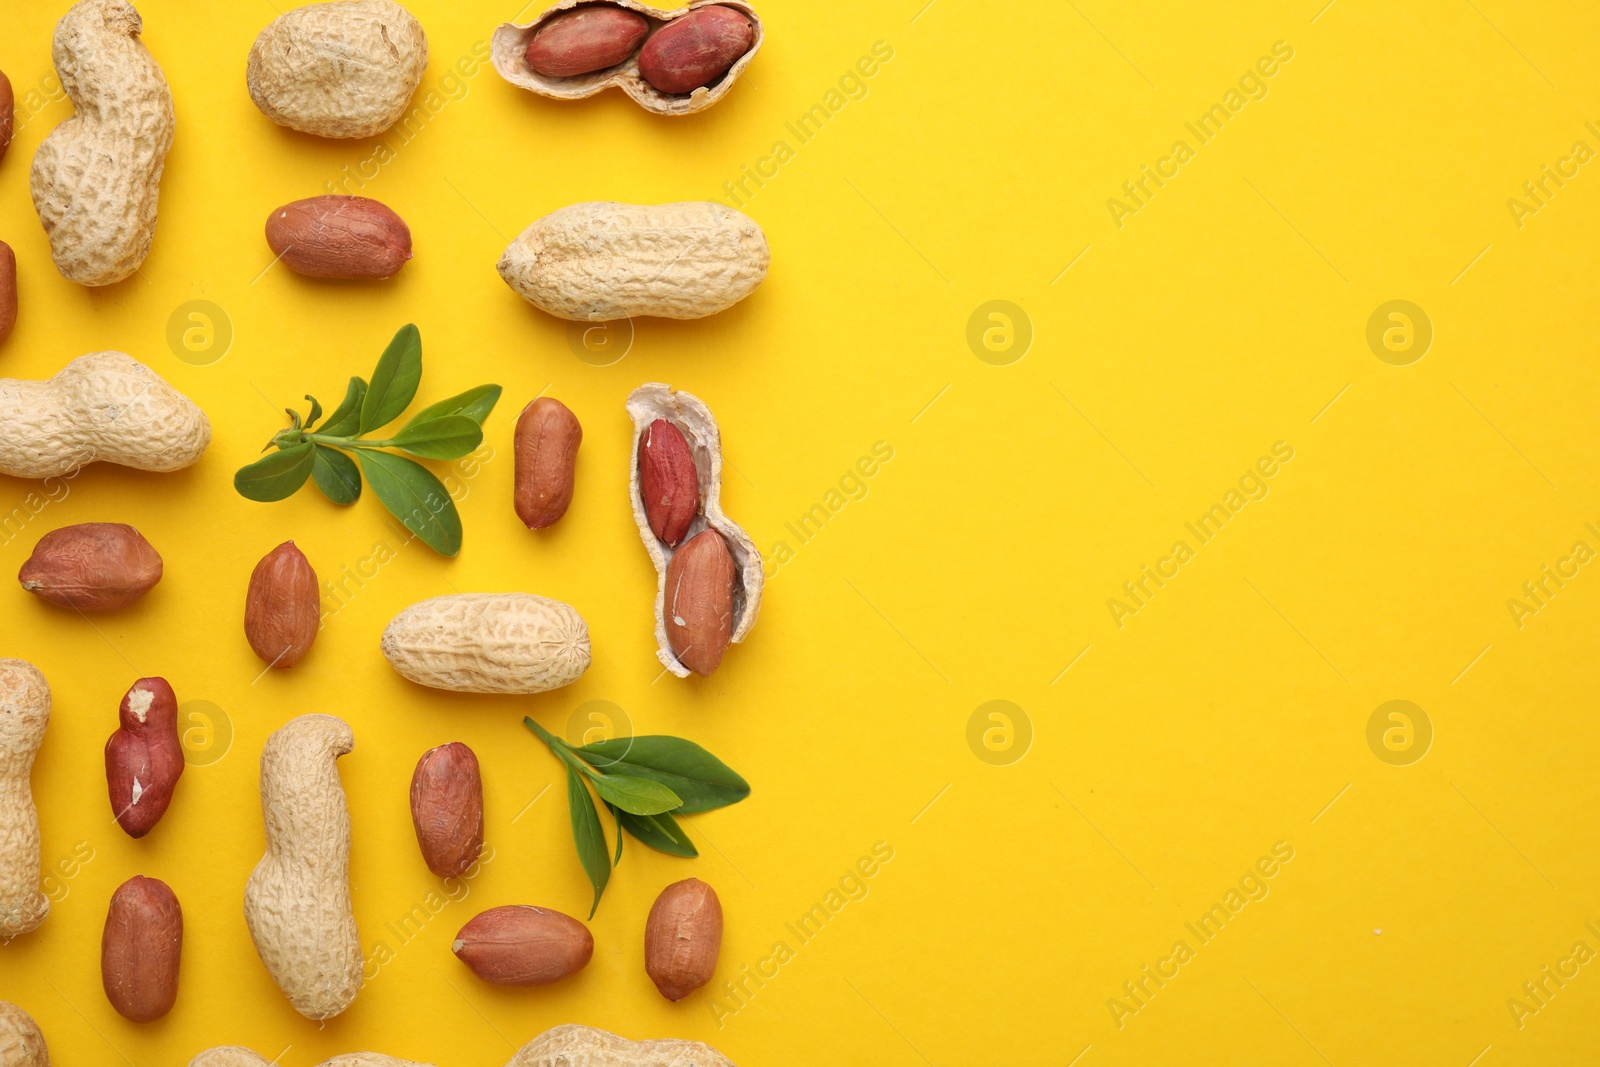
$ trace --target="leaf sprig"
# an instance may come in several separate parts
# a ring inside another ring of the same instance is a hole
[[[266,502],[286,499],[310,480],[335,504],[352,505],[361,495],[363,473],[381,503],[421,540],[443,556],[456,556],[462,544],[462,523],[450,495],[438,478],[418,462],[383,450],[390,447],[422,459],[454,460],[476,450],[483,440],[482,425],[503,393],[500,385],[482,385],[422,409],[390,437],[376,440],[364,436],[398,419],[416,396],[422,373],[421,339],[416,325],[402,326],[382,355],[369,381],[352,376],[343,401],[318,428],[323,408],[314,396],[305,396],[311,407],[304,421],[297,410],[286,409],[291,425],[273,436],[266,447],[279,450],[237,471],[234,480],[236,490],[248,499]]]
[[[614,865],[621,861],[624,832],[655,850],[680,857],[695,858],[699,853],[674,816],[703,812],[737,803],[750,794],[748,782],[706,750],[688,740],[662,735],[617,738],[575,747],[548,732],[531,718],[524,718],[525,725],[545,743],[566,768],[571,819],[578,857],[595,892],[590,918],[594,916]],[[613,817],[616,828],[615,855],[609,850],[591,787]]]

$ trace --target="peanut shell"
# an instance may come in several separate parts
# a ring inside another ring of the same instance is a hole
[[[51,690],[43,674],[32,664],[18,659],[0,659],[0,944],[38,928],[50,911],[50,901],[41,890],[41,840],[38,816],[31,789],[31,770],[51,717]],[[5,1035],[4,1019],[0,1016],[0,1036]]]
[[[0,1064],[4,1067],[49,1067],[50,1062],[44,1038],[37,1024],[29,1014],[17,1005],[0,1000]]]
[[[712,1047],[697,1041],[670,1039],[632,1041],[603,1030],[575,1024],[564,1024],[546,1031],[521,1048],[506,1067],[611,1067],[625,1064],[629,1067],[735,1067],[731,1060]]]
[[[714,529],[722,536],[735,568],[729,643],[741,643],[754,624],[759,613],[763,584],[762,558],[749,534],[725,516],[721,506],[722,456],[719,431],[714,417],[701,399],[661,383],[650,383],[636,389],[627,400],[627,411],[634,424],[630,493],[634,516],[647,551],[659,574],[656,607],[656,633],[659,661],[678,677],[687,677],[692,669],[674,654],[668,632],[666,595],[668,573],[673,556],[705,529]],[[699,514],[690,522],[684,542],[677,550],[666,545],[653,533],[641,490],[639,447],[644,431],[657,419],[667,419],[683,433],[695,461],[702,501]]]
[[[368,138],[385,132],[403,116],[419,86],[428,60],[428,46],[422,26],[407,10],[391,0],[337,0],[303,6],[279,16],[256,38],[247,64],[247,84],[254,103],[272,121],[309,134],[330,138]]]
[[[380,644],[384,655],[401,675],[419,685],[460,692],[514,694],[536,694],[570,684],[587,671],[591,658],[588,628],[578,611],[559,601],[527,593],[461,594],[437,597],[414,604],[395,617],[385,630]]]
[[[203,411],[154,372],[124,353],[106,350],[74,359],[47,381],[0,378],[0,474],[23,478],[43,479],[67,474],[93,462],[100,461],[151,471],[174,471],[196,463],[210,442],[211,427]]]
[[[516,293],[551,315],[574,321],[608,321],[645,316],[695,320],[724,310],[748,296],[765,280],[771,256],[762,229],[746,215],[719,203],[695,201],[656,205],[637,205],[612,202],[580,203],[556,210],[531,224],[508,246],[497,265],[501,276]]]
[[[54,262],[65,279],[87,286],[111,285],[132,275],[148,256],[156,227],[159,185],[174,135],[175,119],[171,94],[158,64],[139,40],[143,20],[128,0],[79,0],[59,21],[53,38],[52,59],[75,113],[47,135],[34,157],[30,178],[32,201],[49,239]]]
[[[633,0],[612,0],[615,6],[638,13],[650,21],[653,31],[692,11],[709,6],[723,6],[745,13],[752,23],[752,42],[748,51],[738,58],[723,76],[710,85],[683,94],[665,93],[649,84],[639,73],[639,55],[637,51],[619,65],[579,75],[561,77],[540,74],[527,63],[527,50],[534,36],[548,19],[591,0],[562,0],[525,25],[507,22],[498,27],[491,38],[491,60],[500,76],[515,86],[558,100],[584,99],[616,85],[640,106],[655,114],[677,116],[691,114],[712,106],[729,92],[760,49],[763,39],[762,22],[752,6],[744,0],[698,0],[683,7],[671,9],[654,8]]]

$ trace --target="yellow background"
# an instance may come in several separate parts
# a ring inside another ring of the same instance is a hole
[[[41,930],[0,949],[0,992],[37,1016],[58,1063],[180,1064],[208,1045],[243,1043],[294,1067],[365,1047],[437,1064],[488,1067],[557,1022],[711,1040],[739,1064],[1592,1063],[1600,1030],[1600,966],[1592,961],[1520,1026],[1506,1002],[1600,927],[1596,698],[1600,570],[1592,561],[1519,629],[1506,602],[1600,526],[1594,295],[1600,178],[1592,162],[1519,228],[1506,202],[1600,125],[1599,15],[1590,4],[1490,1],[1178,4],[764,1],[767,44],[741,84],[712,111],[678,121],[649,116],[620,93],[564,104],[521,93],[469,59],[513,4],[412,0],[432,48],[424,89],[447,101],[355,191],[386,201],[413,227],[417,257],[388,285],[323,284],[274,268],[261,231],[270,209],[356,173],[379,143],[323,142],[273,126],[249,102],[243,64],[272,4],[145,0],[146,40],[170,79],[179,118],[154,249],[138,278],[97,293],[59,279],[27,197],[30,153],[70,107],[45,98],[55,5],[9,4],[0,22],[0,65],[15,82],[22,125],[0,172],[0,228],[22,269],[22,321],[0,354],[4,374],[44,378],[81,353],[117,347],[146,362],[209,412],[216,438],[200,465],[168,476],[94,467],[4,541],[0,568],[16,568],[46,530],[92,519],[134,523],[166,557],[166,578],[133,610],[86,620],[10,591],[1,652],[37,662],[54,686],[55,714],[34,774],[49,864],[85,849]],[[703,856],[684,862],[630,844],[594,922],[595,960],[576,978],[538,991],[486,987],[448,953],[455,930],[480,909],[518,901],[587,913],[556,762],[519,724],[526,712],[557,731],[595,699],[622,707],[637,730],[693,737],[754,783],[745,804],[687,820]],[[603,368],[577,358],[564,325],[518,301],[493,271],[503,245],[538,216],[574,201],[714,199],[783,140],[793,152],[744,208],[767,230],[774,259],[769,281],[739,308],[698,323],[641,322],[626,358]],[[341,511],[309,488],[278,505],[247,503],[229,484],[308,391],[330,406],[407,320],[424,336],[423,403],[489,380],[506,386],[477,475],[460,479],[466,548],[451,562],[400,540],[373,498]],[[346,1014],[320,1028],[293,1013],[252,952],[239,900],[262,847],[256,760],[269,732],[306,711],[347,717],[358,742],[340,768],[353,809],[355,902],[364,946],[395,951]],[[724,503],[766,552],[785,542],[757,627],[712,680],[661,678],[650,631],[654,576],[627,508],[628,391],[657,379],[697,393],[720,418],[730,465]],[[404,683],[376,650],[386,620],[422,597],[514,588],[575,604],[592,627],[595,665],[571,688],[528,700],[439,694]],[[222,758],[190,768],[162,825],[132,842],[111,821],[100,758],[122,692],[142,673],[221,708],[235,736]],[[484,762],[492,862],[404,944],[390,926],[441,888],[417,856],[405,795],[416,757],[451,739],[471,744]],[[99,987],[97,944],[109,893],[136,872],[167,879],[185,905],[181,1002],[166,1020],[138,1028],[113,1013]],[[642,974],[642,923],[657,891],[692,874],[716,886],[728,915],[719,986],[789,942],[795,954],[735,1012],[717,1017],[710,989],[668,1005]],[[244,587],[255,560],[288,537],[332,580],[384,547],[396,557],[340,598],[305,663],[263,676],[240,633]],[[586,427],[575,505],[560,526],[535,536],[511,512],[510,432],[518,409],[542,390],[568,403]],[[1117,626],[1107,605],[1280,440],[1295,458],[1140,611]],[[1365,343],[1368,316],[1394,298],[1421,306],[1436,330],[1430,351],[1408,367],[1381,362]],[[1424,759],[1396,767],[1367,746],[1368,718],[1395,698],[1418,704],[1435,733]],[[191,366],[166,341],[173,310],[198,298],[222,307],[236,336],[220,361]],[[968,348],[968,318],[996,298],[1021,306],[1035,335],[1021,360],[992,366]],[[1207,146],[1185,130],[1280,40],[1294,55]],[[1279,841],[1295,851],[1209,945],[1185,930]],[[880,841],[894,856],[808,945],[786,931]],[[785,124],[820,102],[878,41],[894,52],[817,134],[802,145]],[[1119,229],[1105,203],[1182,138],[1196,157]],[[968,747],[968,719],[989,700],[1013,701],[1032,728],[1026,753]],[[1196,955],[1121,1027],[1108,1001],[1182,939]],[[855,495],[806,543],[787,530],[843,481]],[[846,476],[881,441],[894,455],[861,484]],[[0,479],[0,511],[21,506],[34,485]]]

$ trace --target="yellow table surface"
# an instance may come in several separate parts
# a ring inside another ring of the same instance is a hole
[[[412,131],[362,143],[320,141],[272,125],[249,102],[243,64],[274,4],[145,0],[146,41],[170,80],[179,119],[153,252],[135,279],[100,292],[62,281],[28,202],[28,159],[69,107],[53,89],[49,33],[64,4],[11,4],[0,20],[0,64],[16,85],[20,130],[0,170],[0,230],[21,263],[22,321],[0,354],[4,374],[44,378],[81,353],[115,347],[143,360],[209,412],[216,437],[197,467],[167,476],[93,467],[30,506],[37,484],[0,479],[0,567],[15,569],[46,530],[93,519],[134,523],[166,557],[166,578],[137,608],[88,620],[10,590],[0,651],[40,665],[56,697],[35,775],[54,908],[43,928],[0,949],[0,994],[34,1013],[58,1063],[181,1064],[209,1045],[246,1044],[290,1067],[365,1048],[450,1067],[490,1067],[555,1023],[710,1040],[739,1064],[1581,1064],[1600,1058],[1600,827],[1596,826],[1600,499],[1594,287],[1600,215],[1600,10],[1575,2],[1120,4],[900,0],[846,5],[764,0],[767,43],[744,79],[714,110],[679,121],[650,116],[619,93],[563,104],[510,88],[479,57],[514,4],[412,0],[432,49]],[[689,736],[753,782],[745,804],[686,820],[703,854],[688,862],[629,845],[594,922],[595,959],[577,978],[534,991],[481,984],[448,951],[457,928],[483,908],[520,901],[588,913],[556,762],[520,725],[524,713],[561,732],[613,706],[640,732]],[[772,274],[745,304],[699,323],[640,321],[626,356],[609,364],[503,286],[493,265],[510,237],[572,201],[716,199],[743,206],[770,237]],[[340,510],[308,488],[277,505],[244,501],[229,483],[309,391],[329,406],[405,321],[421,326],[426,364],[419,404],[490,380],[506,387],[478,461],[452,470],[467,535],[457,560],[405,541],[373,498]],[[307,711],[346,717],[358,743],[340,765],[354,820],[353,892],[370,979],[350,1011],[321,1027],[295,1015],[255,956],[240,910],[244,882],[262,850],[257,758],[269,732]],[[650,629],[655,579],[627,507],[628,391],[652,380],[694,391],[720,418],[728,460],[724,504],[769,556],[761,622],[709,681],[662,677]],[[577,605],[593,630],[594,666],[569,689],[524,699],[438,694],[402,681],[377,652],[386,620],[422,597],[502,589],[539,592]],[[262,222],[279,203],[335,189],[381,198],[412,225],[417,257],[389,284],[330,285],[272,267]],[[165,675],[185,702],[193,760],[164,822],[135,842],[110,819],[100,755],[122,693],[138,675]],[[180,1004],[164,1021],[136,1027],[112,1012],[99,986],[98,943],[109,894],[134,873],[166,879],[185,905]],[[446,888],[419,862],[406,802],[416,757],[456,739],[484,763],[491,858],[470,881]],[[302,665],[265,675],[241,635],[245,582],[257,558],[293,537],[328,585],[323,632]],[[643,919],[663,885],[692,875],[717,887],[728,928],[714,986],[669,1005],[642,973]],[[512,422],[541,391],[568,403],[585,425],[576,502],[557,528],[530,534],[510,508]],[[169,345],[169,320],[196,299],[221,309],[232,344]]]

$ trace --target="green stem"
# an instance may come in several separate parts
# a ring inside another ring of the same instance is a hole
[[[527,727],[546,743],[554,755],[570,768],[594,781],[599,781],[599,775],[578,757],[567,743],[547,731],[530,717],[525,717],[524,722]]]
[[[317,433],[305,433],[304,439],[317,443],[343,449],[376,449],[396,446],[394,439],[372,440],[334,436]]]

